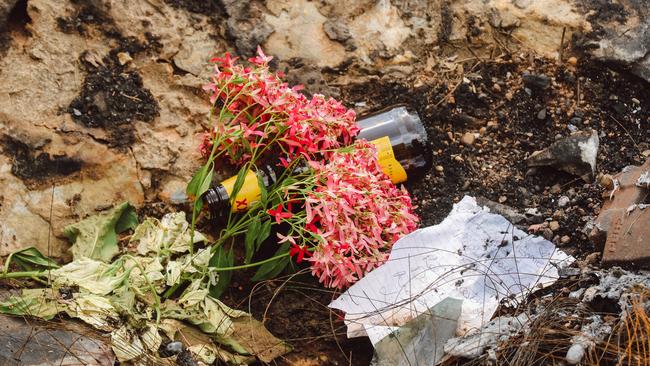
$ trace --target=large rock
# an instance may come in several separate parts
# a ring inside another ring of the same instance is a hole
[[[650,4],[644,0],[631,0],[609,4],[594,2],[592,6],[597,7],[598,17],[592,18],[598,25],[598,33],[588,45],[593,55],[601,60],[623,66],[647,81],[650,81]]]

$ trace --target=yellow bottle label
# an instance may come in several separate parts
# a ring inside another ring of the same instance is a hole
[[[245,176],[244,181],[233,202],[231,211],[234,213],[248,210],[254,203],[259,201],[261,197],[261,191],[256,174],[250,169]],[[231,198],[237,176],[234,176],[227,179],[221,183]]]
[[[389,137],[387,136],[369,142],[376,146],[378,157],[378,163],[383,172],[391,179],[392,183],[396,184],[404,182],[407,180],[407,175],[405,170],[401,164],[396,159]]]

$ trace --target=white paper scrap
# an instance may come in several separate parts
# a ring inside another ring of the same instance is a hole
[[[448,297],[463,300],[457,332],[459,336],[488,322],[501,302],[508,301],[515,304],[525,295],[539,288],[552,284],[558,277],[558,269],[571,264],[574,258],[557,249],[553,244],[541,237],[530,235],[516,228],[502,216],[490,213],[488,209],[477,206],[475,198],[466,196],[455,205],[447,218],[440,224],[418,230],[402,238],[396,242],[386,263],[368,274],[331,303],[330,307],[344,311],[349,337],[368,335],[374,344],[396,327],[403,325]]]

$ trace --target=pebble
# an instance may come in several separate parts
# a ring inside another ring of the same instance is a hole
[[[178,354],[182,352],[184,348],[183,342],[175,341],[167,344],[165,347],[167,351],[173,354]]]
[[[475,141],[475,137],[473,133],[468,132],[464,134],[463,135],[460,140],[462,144],[469,146],[473,145],[473,144]]]
[[[640,105],[640,101],[636,98],[631,98],[631,101],[635,104]]]
[[[435,168],[436,172],[440,172],[440,173],[444,171],[444,167],[440,165],[439,165],[435,166]]]
[[[532,74],[524,72],[522,76],[524,85],[530,88],[545,89],[549,87],[550,83],[550,78],[543,74]]]
[[[542,108],[537,114],[537,119],[544,120],[546,118],[547,112],[546,108]]]
[[[561,186],[558,184],[554,184],[550,189],[550,193],[553,194],[557,194],[561,192]]]
[[[561,237],[560,242],[563,244],[568,244],[571,240],[570,236],[566,235],[565,235]]]
[[[613,187],[613,177],[607,173],[600,178],[599,183],[602,187],[608,189],[612,187]]]
[[[560,227],[559,222],[557,221],[551,221],[549,224],[549,229],[553,231],[557,231]]]
[[[554,233],[553,235],[553,231],[548,228],[544,228],[546,229],[543,229],[542,234],[543,237],[548,240],[552,240]]]
[[[570,201],[569,197],[565,196],[561,196],[558,200],[558,206],[561,207],[565,207]]]
[[[498,202],[501,203],[502,203],[506,202],[507,198],[506,196],[501,196],[498,198]]]
[[[642,155],[645,157],[650,157],[650,150],[646,150],[642,152]]]
[[[567,59],[567,63],[568,63],[575,66],[577,64],[578,60],[576,57],[573,56]]]
[[[73,114],[76,116],[80,116],[82,115],[81,111],[77,110],[79,109],[73,108]]]
[[[464,161],[465,160],[461,157],[463,156],[457,155],[454,157],[454,161],[458,162],[459,163],[463,163]]]
[[[509,101],[511,101],[513,98],[513,93],[509,91],[507,93],[506,91],[505,98]]]

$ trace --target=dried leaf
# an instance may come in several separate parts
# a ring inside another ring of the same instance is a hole
[[[128,276],[128,272],[123,271],[122,262],[115,262],[109,265],[105,263],[95,260],[86,258],[82,258],[74,261],[62,267],[51,272],[51,276],[54,280],[54,286],[57,288],[66,286],[77,286],[93,294],[102,295],[107,295],[120,286]]]
[[[100,330],[109,331],[113,329],[112,324],[120,317],[118,313],[111,303],[110,300],[105,297],[93,294],[85,293],[77,293],[69,306],[71,316],[77,317],[88,324]]]
[[[133,228],[137,220],[133,207],[126,202],[118,206],[103,214],[91,216],[77,223],[67,226],[64,230],[64,235],[73,242],[72,248],[73,258],[78,259],[84,257],[109,262],[119,251],[117,234],[129,228]]]
[[[197,279],[192,282],[183,293],[179,299],[177,303],[186,308],[195,306],[205,299],[208,294],[207,288],[202,288],[202,279]]]
[[[156,253],[166,250],[175,253],[183,253],[188,251],[191,239],[191,229],[184,212],[166,214],[160,221],[154,218],[148,218],[136,228],[134,234],[131,239],[131,243],[137,243],[137,250],[139,254],[146,255],[151,252]],[[195,230],[193,239],[195,244],[206,240],[205,236]]]

